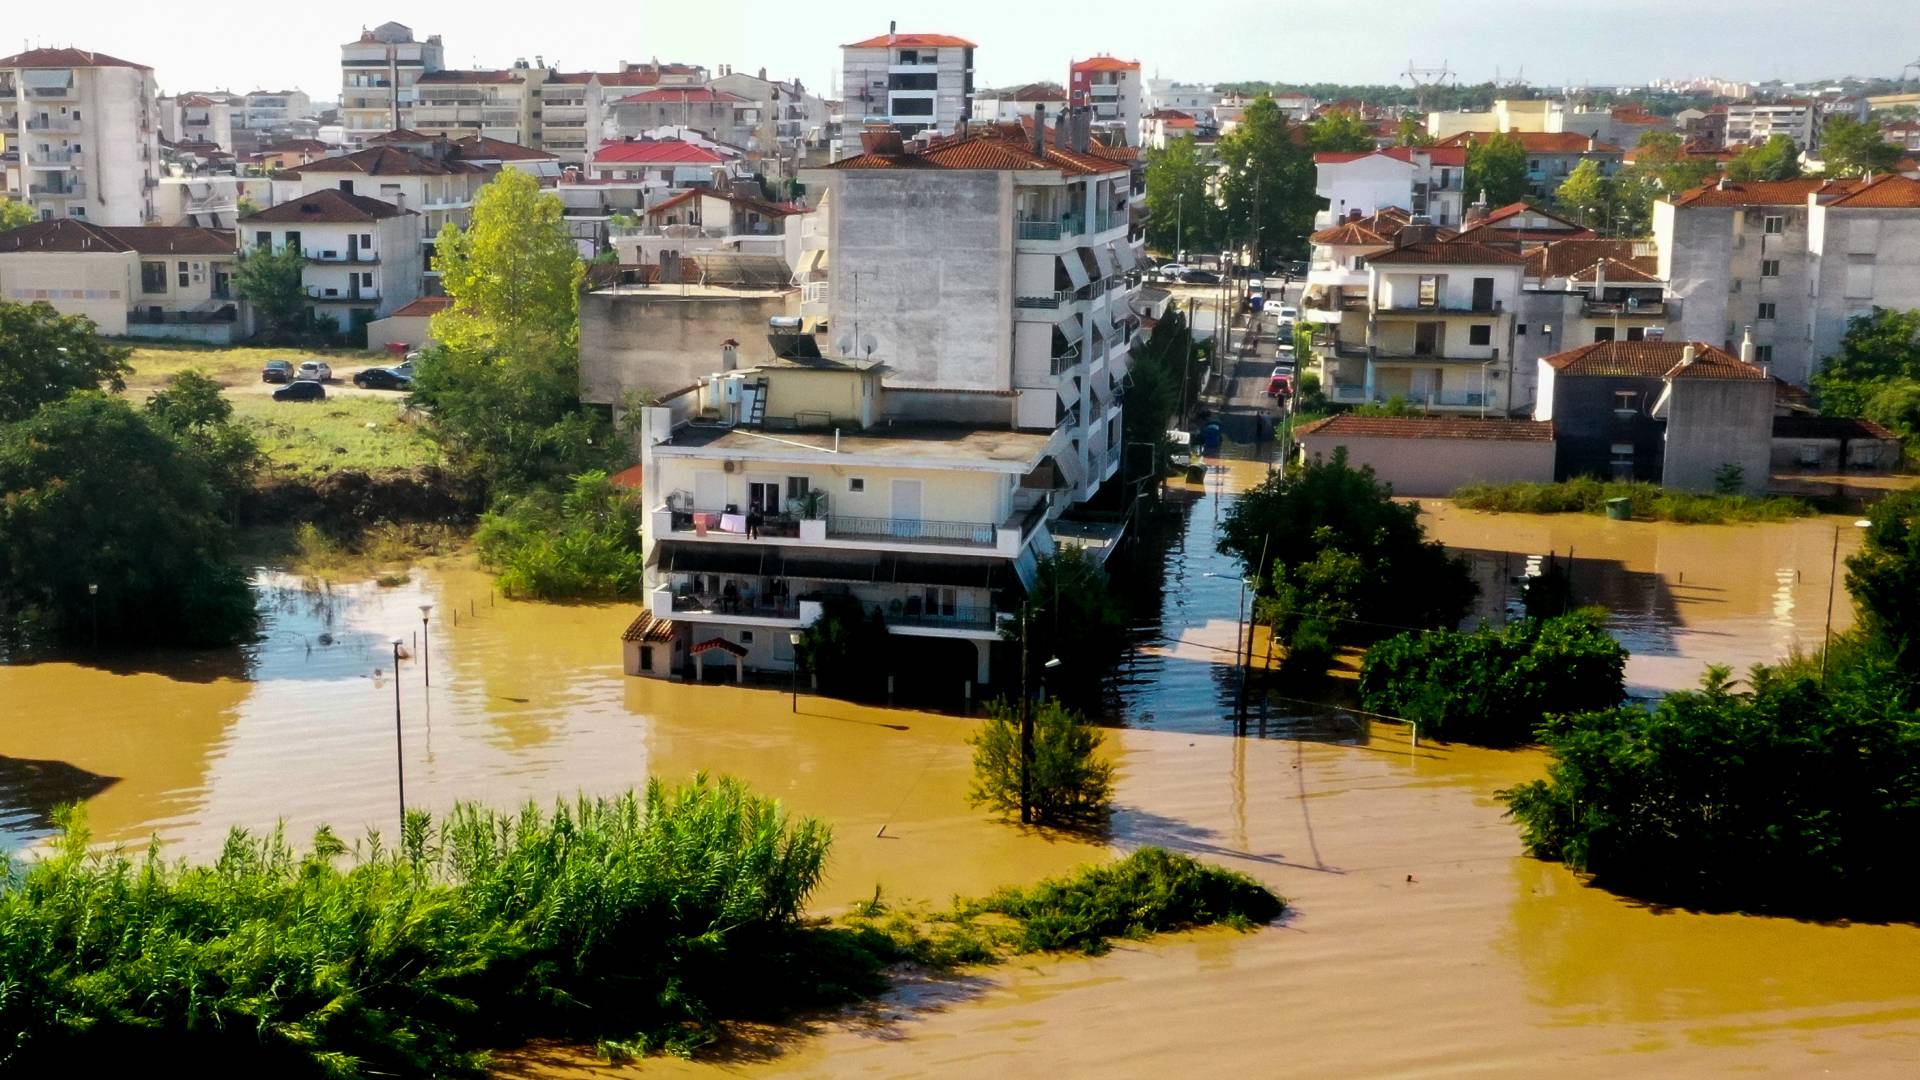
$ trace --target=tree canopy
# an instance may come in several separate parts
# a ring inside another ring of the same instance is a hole
[[[1375,149],[1374,135],[1371,128],[1358,113],[1347,109],[1332,109],[1311,121],[1307,126],[1306,140],[1312,152],[1365,152]]]
[[[1774,134],[1764,143],[1750,146],[1727,162],[1726,173],[1733,180],[1742,182],[1783,180],[1798,178],[1802,173],[1798,146],[1791,137],[1784,134]]]
[[[1870,173],[1879,174],[1892,170],[1904,154],[1902,148],[1886,141],[1879,120],[1871,119],[1863,123],[1843,116],[1837,116],[1823,122],[1820,135],[1820,152],[1825,175],[1835,177],[1859,177]]]
[[[1474,140],[1467,145],[1465,180],[1465,190],[1470,201],[1484,199],[1490,207],[1500,207],[1525,198],[1529,190],[1527,151],[1519,139],[1511,133],[1497,133],[1486,140]]]
[[[1597,223],[1603,228],[1612,226],[1607,220],[1607,213],[1611,199],[1611,183],[1593,159],[1583,159],[1555,192],[1555,201],[1583,224],[1593,228]]]
[[[306,339],[311,330],[303,272],[305,257],[298,248],[286,244],[279,249],[254,248],[243,252],[234,275],[235,289],[251,305],[264,337],[274,343],[294,343]]]
[[[1239,125],[1219,140],[1216,148],[1223,170],[1219,185],[1224,212],[1222,244],[1250,249],[1260,256],[1269,253],[1295,255],[1304,253],[1313,217],[1318,207],[1311,153],[1271,97],[1262,94],[1244,107]]]
[[[124,389],[124,377],[132,371],[127,359],[131,350],[97,337],[95,324],[85,317],[63,315],[45,301],[26,304],[0,302],[0,423],[23,420],[41,406],[80,390],[105,388],[117,391]]]
[[[1903,380],[1920,380],[1920,310],[1904,312],[1875,307],[1870,313],[1850,319],[1839,353],[1825,358],[1811,381],[1824,414],[1842,416],[1862,416],[1877,393],[1890,384]]]
[[[1123,615],[1102,569],[1078,547],[1062,547],[1058,552],[1039,561],[1034,583],[1022,605],[1029,667],[1027,677],[1033,690],[1044,686],[1049,695],[1076,709],[1092,713],[1102,708],[1105,676],[1125,645]],[[1003,638],[1009,643],[1009,655],[1020,656],[1023,618],[1011,618],[1001,625]],[[1016,662],[1007,676],[1016,689],[1022,675]],[[1057,658],[1061,664],[1047,669],[1046,661]]]
[[[5,231],[25,226],[34,222],[37,218],[31,206],[24,202],[0,197],[0,231]]]
[[[1163,148],[1148,150],[1146,170],[1146,226],[1148,243],[1158,250],[1177,253],[1177,249],[1218,251],[1220,212],[1209,186],[1215,167],[1191,136],[1169,140]]]
[[[1909,677],[1920,685],[1920,490],[1910,490],[1886,497],[1872,509],[1862,550],[1847,559],[1847,588],[1857,601],[1864,630]]]
[[[462,229],[450,222],[441,231],[435,244],[435,266],[453,306],[433,318],[433,337],[455,348],[543,341],[571,347],[577,339],[578,294],[586,271],[565,225],[561,199],[541,190],[534,177],[518,169],[505,169],[479,191],[468,228]]]

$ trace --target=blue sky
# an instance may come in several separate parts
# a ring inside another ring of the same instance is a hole
[[[444,38],[450,66],[499,66],[537,54],[574,70],[657,56],[798,78],[824,90],[838,65],[838,44],[885,31],[889,18],[906,30],[949,32],[978,42],[979,81],[987,86],[1064,77],[1069,56],[1103,52],[1141,60],[1150,73],[1190,80],[1267,79],[1293,81],[1392,82],[1411,60],[1423,68],[1449,64],[1463,82],[1521,69],[1532,83],[1608,83],[1708,74],[1743,80],[1810,79],[1846,74],[1893,77],[1920,54],[1920,0],[1615,0],[1557,5],[1459,0],[1443,3],[1378,0],[1338,3],[1285,0],[1126,0],[1033,4],[836,0],[813,4],[759,0],[633,0],[612,4],[531,4],[523,0],[403,0],[372,4],[164,5],[145,0],[92,0],[84,4],[16,4],[4,20],[7,52],[20,43],[89,47],[153,66],[164,89],[244,89],[290,83],[324,98],[338,91],[338,46],[369,25],[393,19]]]

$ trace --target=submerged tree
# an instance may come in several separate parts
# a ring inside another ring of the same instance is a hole
[[[1102,733],[1077,712],[1054,700],[1033,706],[1033,748],[1025,786],[1033,823],[1046,827],[1082,828],[1104,822],[1111,809],[1112,765],[1101,756]],[[989,703],[986,721],[970,742],[974,749],[974,780],[968,796],[973,806],[983,805],[1003,814],[1018,814],[1022,803],[1022,754],[1019,705],[1001,700]]]

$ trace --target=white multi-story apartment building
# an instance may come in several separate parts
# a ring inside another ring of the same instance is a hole
[[[302,272],[312,315],[317,318],[331,316],[350,338],[362,337],[366,323],[386,316],[420,296],[422,274],[422,215],[389,202],[337,188],[323,188],[240,218],[237,241],[246,248],[279,250],[290,246],[302,252],[308,260]]]
[[[1920,180],[1889,172],[1829,200],[1815,200],[1809,208],[1808,247],[1812,313],[1808,333],[1814,363],[1837,352],[1850,320],[1880,308],[1902,311],[1920,310]]]
[[[1575,131],[1555,132],[1519,131],[1508,134],[1520,143],[1527,155],[1527,177],[1531,196],[1541,199],[1551,198],[1582,161],[1592,160],[1604,175],[1610,176],[1621,167],[1625,154],[1620,146]],[[1463,154],[1470,145],[1489,141],[1496,136],[1497,130],[1461,132],[1436,142],[1434,149],[1456,149]],[[1469,198],[1477,198],[1480,192],[1468,192]]]
[[[43,220],[68,216],[107,226],[137,226],[153,220],[152,192],[160,174],[159,121],[152,69],[100,53],[70,48],[31,50],[0,59],[0,129],[18,159],[7,168],[7,196],[29,203]]]
[[[1049,83],[1033,83],[1022,86],[976,95],[973,101],[972,120],[977,123],[1019,123],[1031,116],[1035,105],[1044,106],[1048,115],[1059,115],[1065,112],[1067,104],[1067,92],[1059,86]]]
[[[1329,204],[1316,215],[1316,227],[1324,228],[1391,208],[1429,217],[1434,225],[1459,228],[1464,216],[1466,150],[1461,147],[1395,147],[1367,152],[1315,154],[1316,194]]]
[[[1129,306],[1140,256],[1134,224],[1143,190],[1134,152],[1098,146],[1090,140],[1091,114],[1083,111],[1050,130],[1042,123],[1031,136],[996,128],[911,153],[893,132],[872,135],[866,152],[806,175],[831,193],[827,310],[840,355],[885,361],[891,386],[903,391],[959,391],[1009,396],[1017,427],[1025,430],[1072,429],[1074,450],[1058,457],[1070,502],[1087,497],[1118,468],[1120,454],[1119,397],[1137,322]]]
[[[1139,62],[1102,55],[1070,64],[1068,88],[1070,106],[1091,108],[1096,129],[1120,134],[1119,144],[1138,147],[1141,143],[1141,120],[1145,113],[1145,87]]]
[[[380,133],[409,127],[412,108],[418,99],[417,82],[422,75],[444,69],[444,49],[439,35],[431,35],[424,41],[416,41],[410,28],[393,21],[362,32],[358,40],[342,45],[342,81],[340,115],[347,143],[356,147]]]
[[[310,118],[313,112],[310,95],[297,90],[255,90],[244,95],[241,126],[249,130],[267,132],[282,131],[294,122]]]
[[[592,72],[570,73],[556,72],[538,86],[540,110],[538,147],[556,155],[564,164],[581,165],[590,159],[602,138],[605,77]]]
[[[416,99],[406,129],[455,140],[474,135],[527,146],[537,146],[542,127],[540,86],[553,74],[547,69],[518,61],[511,68],[492,70],[445,70],[421,73],[415,84]]]
[[[663,128],[685,128],[699,131],[714,140],[757,153],[772,153],[773,148],[757,145],[762,119],[761,103],[710,86],[706,87],[656,87],[612,98],[603,110],[609,124],[605,133],[608,140],[639,136]]]
[[[843,46],[843,112],[848,125],[890,125],[908,137],[924,130],[951,134],[960,122],[972,116],[975,43],[952,35],[890,32]]]
[[[173,142],[209,143],[229,154],[235,153],[234,130],[234,104],[229,95],[210,93],[188,93],[174,97],[162,96],[155,100],[163,137]]]
[[[710,81],[708,87],[752,103],[756,107],[758,120],[750,148],[790,160],[810,151],[824,152],[833,137],[832,112],[826,100],[809,92],[799,80],[779,81],[768,79],[764,68],[755,76],[722,67],[721,74]]]
[[[1222,96],[1211,86],[1202,84],[1180,83],[1171,79],[1154,78],[1146,80],[1147,94],[1146,111],[1173,110],[1195,116],[1210,115],[1213,108],[1220,103]]]
[[[1788,135],[1802,151],[1814,150],[1818,147],[1822,110],[1818,102],[1808,99],[1789,99],[1769,102],[1736,102],[1726,106],[1726,145],[1731,146],[1765,143],[1775,134]]]

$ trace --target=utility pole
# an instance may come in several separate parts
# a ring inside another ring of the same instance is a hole
[[[1182,430],[1186,430],[1188,411],[1187,399],[1193,359],[1193,348],[1195,339],[1194,320],[1198,301],[1190,297],[1187,302],[1186,337],[1186,344],[1183,367],[1180,402],[1180,410],[1178,418]]]
[[[1030,768],[1032,759],[1033,727],[1029,678],[1029,617],[1030,601],[1023,602],[1021,613],[1021,702],[1020,725],[1020,819],[1023,824],[1031,824]]]

